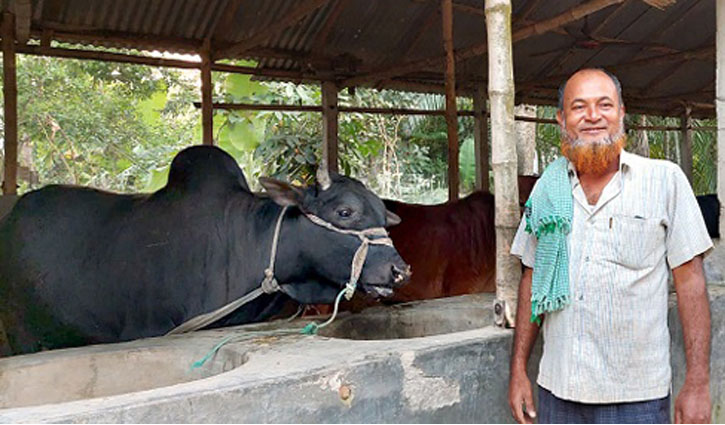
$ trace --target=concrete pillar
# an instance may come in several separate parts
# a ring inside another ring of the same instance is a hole
[[[479,85],[473,99],[474,115],[475,122],[474,129],[474,144],[475,166],[476,179],[475,186],[476,190],[483,191],[490,191],[489,178],[489,145],[487,108],[486,103],[488,96],[486,86]]]
[[[334,82],[326,81],[322,83],[323,128],[323,142],[322,161],[327,167],[328,171],[334,172],[338,172],[338,120],[339,116],[338,105],[338,89]]]

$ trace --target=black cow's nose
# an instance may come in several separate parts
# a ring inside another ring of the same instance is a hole
[[[391,265],[391,271],[395,286],[401,286],[409,280],[412,274],[410,265],[406,265],[404,269],[400,268],[395,265]]]

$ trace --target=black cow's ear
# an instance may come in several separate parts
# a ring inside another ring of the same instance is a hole
[[[303,189],[285,182],[271,178],[265,177],[260,177],[259,181],[271,198],[280,206],[296,206],[300,205],[304,195]]]
[[[394,226],[400,224],[402,220],[401,219],[398,215],[386,209],[386,227]]]

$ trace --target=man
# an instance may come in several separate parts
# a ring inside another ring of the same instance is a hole
[[[686,380],[675,402],[675,422],[680,423],[709,422],[711,406],[709,386],[710,314],[701,258],[712,246],[690,185],[677,164],[644,158],[622,151],[625,140],[623,120],[625,114],[620,85],[615,76],[599,69],[585,69],[573,74],[560,90],[557,118],[562,134],[562,154],[567,158],[558,160],[545,171],[533,192],[510,252],[520,258],[525,268],[520,284],[517,317],[510,374],[509,401],[515,420],[530,424],[537,416],[541,423],[592,422],[636,423],[669,422],[671,378],[667,321],[668,265],[672,270],[684,336],[687,367]],[[538,379],[539,409],[534,406],[531,385],[525,371],[530,353],[539,331],[539,322],[543,328],[544,344]]]

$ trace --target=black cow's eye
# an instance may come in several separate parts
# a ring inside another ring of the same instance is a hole
[[[352,214],[352,210],[349,208],[342,208],[338,210],[337,209],[337,213],[340,217],[345,218],[349,218]]]

